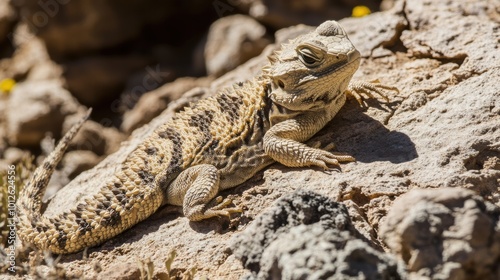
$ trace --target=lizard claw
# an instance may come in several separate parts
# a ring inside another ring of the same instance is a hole
[[[349,155],[334,154],[334,153],[329,152],[321,150],[318,151],[322,151],[311,161],[312,165],[314,165],[323,168],[324,170],[328,170],[329,169],[328,165],[332,165],[338,167],[340,167],[340,162],[354,162],[355,158]]]
[[[351,162],[355,161],[355,158],[349,155],[333,152],[332,151],[337,147],[333,142],[327,143],[323,143],[322,141],[313,139],[306,144],[313,149],[310,153],[309,161],[309,165],[319,166],[325,170],[330,170],[329,166],[334,166],[339,168],[341,162]]]
[[[229,218],[231,214],[236,213],[241,213],[242,209],[238,207],[226,207],[234,201],[228,198],[224,199],[220,196],[219,196],[215,198],[210,202],[206,205],[200,204],[193,207],[187,208],[189,209],[184,209],[184,213],[187,218],[192,221],[198,221],[209,218],[217,216],[223,216]]]
[[[362,107],[366,108],[367,106],[366,101],[365,103],[365,98],[362,94],[366,95],[369,98],[375,98],[374,93],[383,98],[387,104],[390,100],[387,96],[387,91],[394,91],[399,94],[399,90],[397,87],[389,86],[380,83],[379,79],[369,82],[357,81],[350,84],[349,85],[345,93],[350,96],[355,98],[360,105]]]
[[[229,217],[231,214],[236,213],[241,213],[242,209],[238,207],[228,207],[233,201],[232,199],[228,198],[223,199],[220,195],[213,201],[215,202],[215,206],[211,207],[207,212],[211,212],[216,215],[219,216],[225,216]]]

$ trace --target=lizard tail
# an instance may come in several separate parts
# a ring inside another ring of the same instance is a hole
[[[76,123],[63,137],[50,155],[46,157],[41,165],[37,168],[29,181],[22,190],[20,196],[22,198],[29,198],[28,207],[22,207],[32,213],[39,213],[41,208],[41,200],[50,179],[56,167],[61,160],[71,141],[80,129],[85,121],[87,120],[91,113],[92,109],[89,109],[83,118]]]
[[[126,159],[130,163],[125,165],[100,188],[98,193],[84,200],[71,209],[53,217],[47,217],[41,214],[41,199],[49,179],[71,140],[78,131],[90,113],[90,110],[85,117],[72,127],[70,131],[66,134],[51,154],[35,172],[26,187],[22,190],[17,204],[18,212],[18,226],[17,233],[23,242],[34,245],[38,249],[60,254],[64,254],[76,252],[88,247],[95,246],[120,233],[152,214],[160,207],[163,200],[162,190],[156,187],[155,178],[158,171],[151,169],[147,162],[148,156],[146,147],[141,146]],[[139,188],[144,185],[149,187]]]
[[[17,213],[19,221],[26,226],[27,224],[32,228],[37,221],[41,220],[41,216],[40,212],[41,208],[41,201],[49,181],[57,165],[61,160],[71,141],[89,117],[91,113],[92,109],[89,109],[83,118],[78,121],[63,137],[50,155],[45,158],[43,162],[35,171],[28,182],[21,191],[17,204]]]

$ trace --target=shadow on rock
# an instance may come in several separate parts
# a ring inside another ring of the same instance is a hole
[[[339,113],[323,130],[318,133],[318,138],[327,138],[335,143],[339,152],[350,154],[355,157],[358,162],[369,163],[379,161],[388,161],[392,163],[401,163],[410,161],[418,157],[415,145],[408,135],[398,131],[390,130],[379,121],[360,111],[359,107],[347,104]]]

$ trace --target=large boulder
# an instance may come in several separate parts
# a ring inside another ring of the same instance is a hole
[[[493,205],[471,191],[458,188],[442,188],[425,190],[417,189],[413,190],[397,199],[381,226],[380,235],[391,251],[404,261],[412,279],[421,279],[425,277],[433,279],[500,279],[500,208]]]
[[[213,75],[217,77],[235,68],[261,52],[270,42],[266,35],[266,28],[262,25],[250,17],[242,15],[235,15],[222,18],[214,22],[211,26],[209,31],[204,53],[205,55],[205,62],[208,74]]]
[[[395,279],[405,279],[403,269],[399,268],[397,262],[393,257],[375,249],[372,244],[363,238],[352,225],[347,209],[342,203],[335,202],[324,196],[305,190],[298,190],[292,194],[286,195],[281,198],[253,221],[243,232],[234,236],[231,246],[234,256],[242,261],[244,267],[251,270],[253,274],[246,279]]]
[[[45,137],[46,133],[52,133],[53,137],[57,138],[61,137],[62,126],[66,117],[79,112],[83,112],[83,109],[67,90],[63,88],[61,83],[55,80],[38,81],[19,83],[13,90],[9,97],[6,113],[7,137],[11,145],[38,148],[40,141]]]

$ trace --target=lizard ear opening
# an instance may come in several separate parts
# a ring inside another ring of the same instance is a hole
[[[323,61],[324,55],[324,51],[321,49],[309,44],[300,44],[296,49],[298,56],[299,60],[307,67],[310,68],[314,68],[320,65]]]

